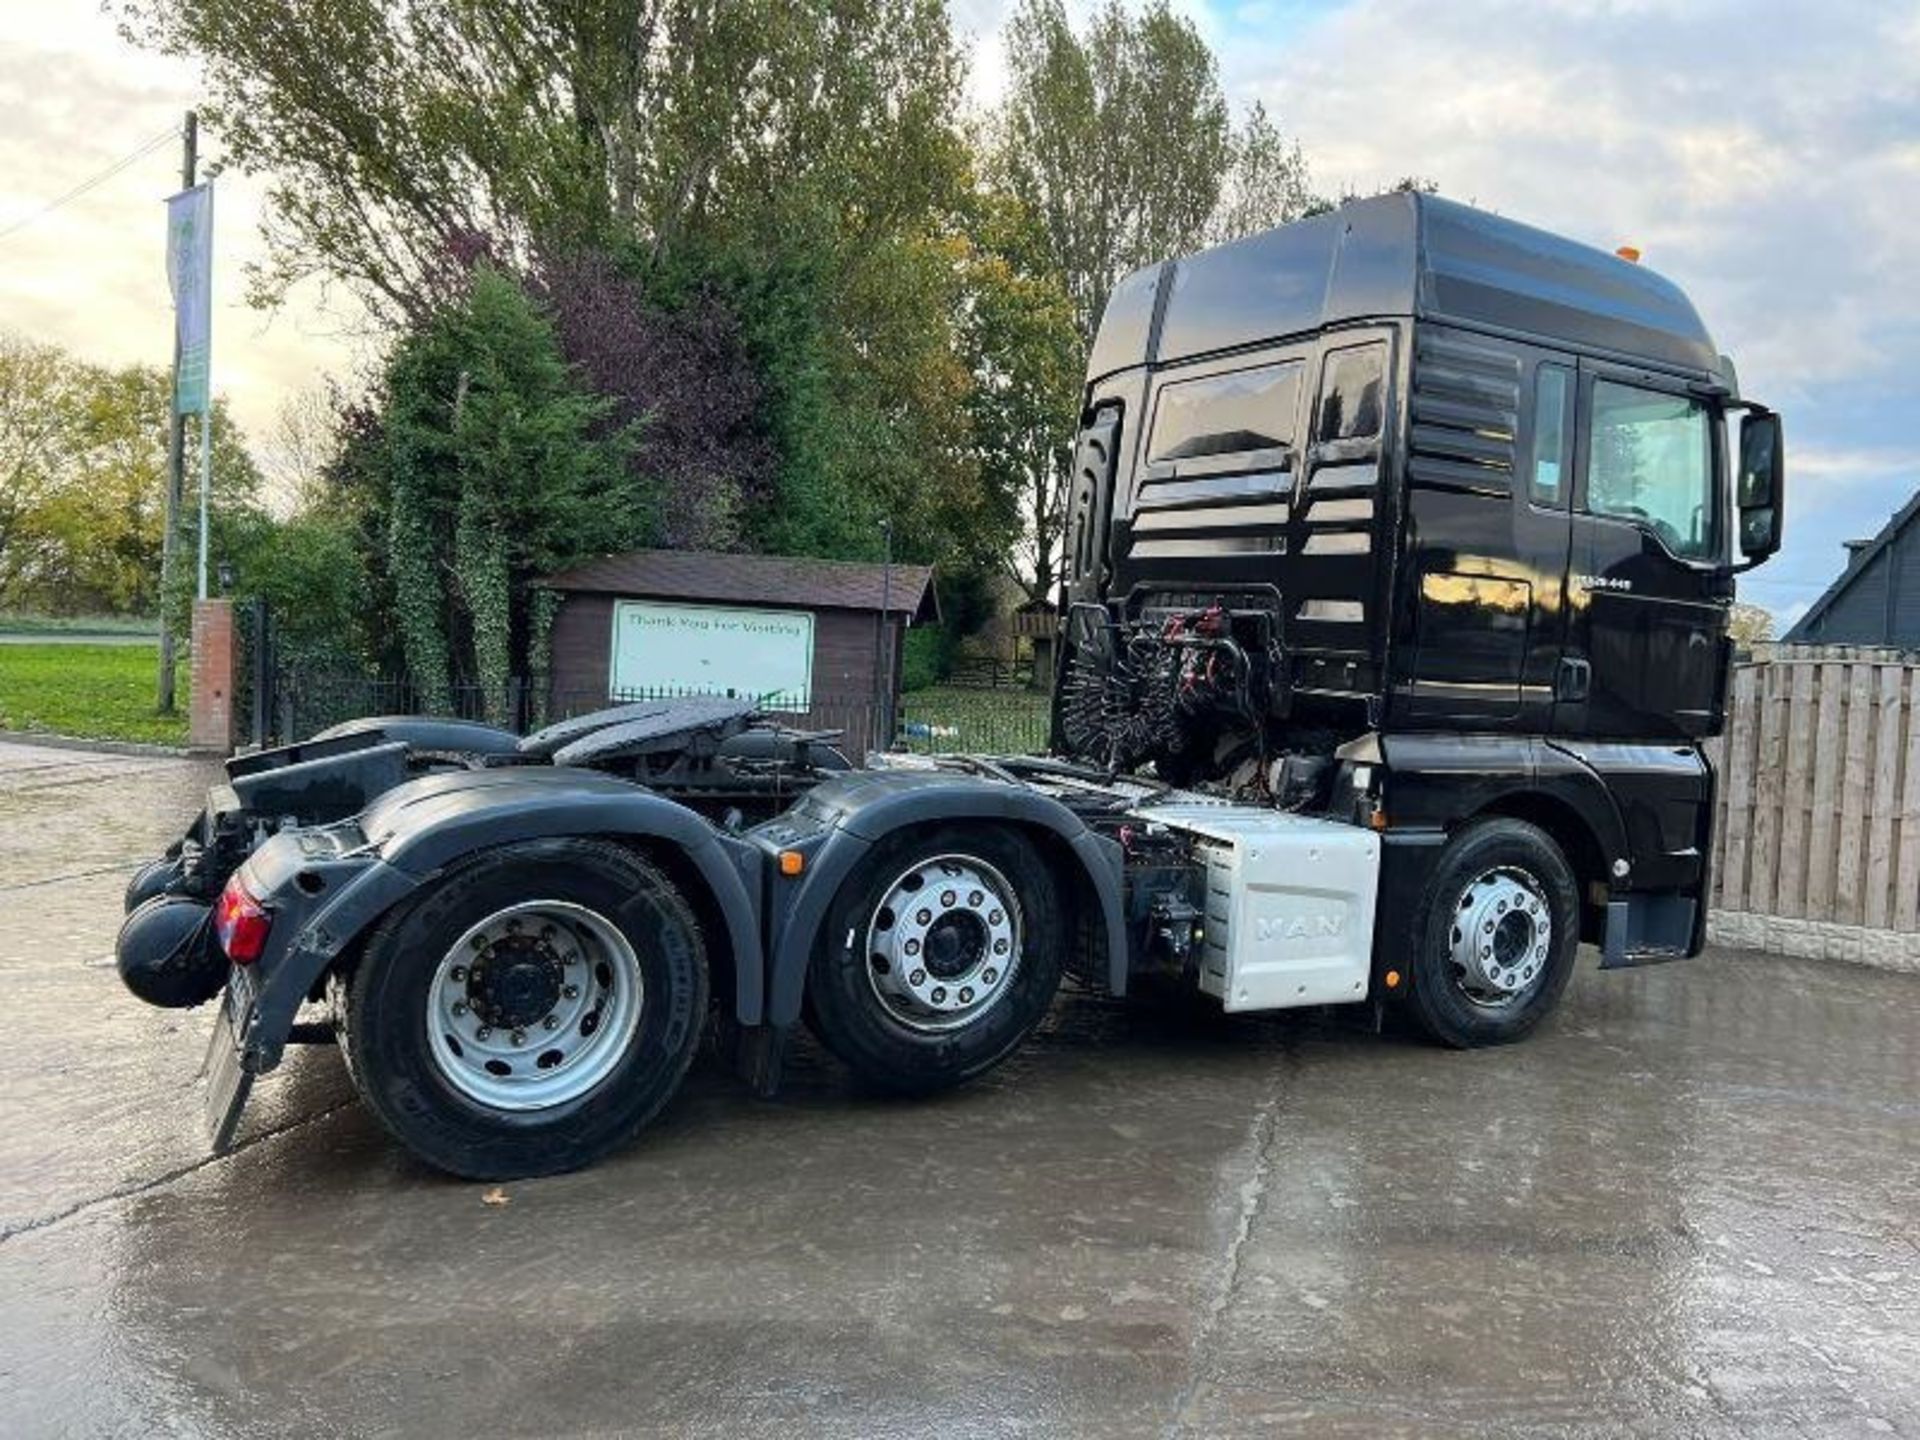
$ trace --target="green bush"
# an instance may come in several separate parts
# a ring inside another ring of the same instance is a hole
[[[935,685],[945,678],[952,665],[952,637],[940,626],[924,626],[908,630],[905,636],[900,688],[907,693],[923,690]]]

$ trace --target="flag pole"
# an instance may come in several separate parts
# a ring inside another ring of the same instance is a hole
[[[181,356],[177,303],[173,341],[173,361],[169,387],[168,468],[163,520],[160,597],[160,648],[156,689],[156,709],[162,713],[173,713],[176,702],[176,640],[168,620],[166,605],[183,489],[185,436],[185,418],[174,401],[178,391]],[[185,114],[183,132],[182,190],[191,189],[195,183],[197,159],[197,113],[190,110]]]
[[[208,598],[209,514],[210,508],[212,464],[213,395],[210,371],[211,343],[211,295],[206,300],[208,372],[200,424],[200,455],[197,596],[201,601]],[[214,207],[213,181],[209,179],[205,206],[206,250],[211,256]],[[211,283],[211,266],[209,262],[207,273],[209,288]]]

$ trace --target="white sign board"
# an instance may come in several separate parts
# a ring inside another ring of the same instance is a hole
[[[767,708],[805,712],[810,704],[814,617],[806,612],[746,609],[649,601],[617,601],[614,605],[609,697],[616,700],[688,693],[730,695],[759,700]]]

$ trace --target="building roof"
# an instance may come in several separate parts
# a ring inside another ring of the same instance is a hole
[[[1720,355],[1691,303],[1676,285],[1644,266],[1539,229],[1432,195],[1398,192],[1348,203],[1332,211],[1133,273],[1113,290],[1089,359],[1089,380],[1144,363],[1161,363],[1316,331],[1327,325],[1373,317],[1411,316],[1528,335],[1586,350],[1620,353],[1715,377],[1721,372]]]
[[[1862,578],[1878,559],[1920,515],[1920,492],[1916,492],[1870,542],[1847,541],[1848,560],[1845,568],[1800,618],[1784,638],[1782,643],[1820,643],[1821,622],[1834,605]],[[1904,640],[1887,635],[1877,642],[1890,645],[1912,643],[1912,636]]]
[[[542,583],[555,590],[726,604],[747,604],[799,609],[845,609],[906,614],[912,623],[939,618],[930,566],[902,564],[891,565],[751,554],[642,550],[597,558],[546,578]]]

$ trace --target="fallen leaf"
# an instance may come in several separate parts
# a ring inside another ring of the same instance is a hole
[[[504,1207],[510,1203],[510,1198],[501,1187],[496,1186],[490,1189],[481,1197],[483,1204],[496,1207]]]

